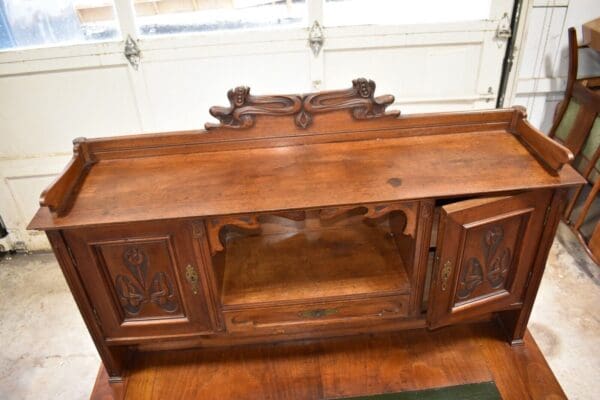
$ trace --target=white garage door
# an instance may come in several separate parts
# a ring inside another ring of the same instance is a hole
[[[11,233],[10,240],[30,249],[46,248],[44,236],[24,230],[36,207],[38,195],[69,159],[71,139],[80,136],[91,137],[130,133],[200,128],[209,119],[208,108],[215,104],[226,104],[226,90],[241,84],[250,86],[256,95],[277,92],[289,93],[348,87],[353,78],[364,77],[376,80],[379,94],[393,93],[402,112],[459,110],[495,107],[505,47],[513,0],[307,0],[79,0],[31,1],[9,0],[0,3],[0,176],[0,214]],[[128,50],[133,66],[124,55],[125,38],[132,37]]]

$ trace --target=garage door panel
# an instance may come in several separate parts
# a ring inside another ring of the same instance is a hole
[[[413,47],[402,47],[362,50],[358,49],[352,50],[325,51],[325,80],[328,88],[342,87],[347,86],[350,80],[358,76],[365,76],[372,79],[387,92],[395,94],[397,102],[409,101],[413,98],[434,97],[462,97],[476,94],[476,79],[479,69],[481,49],[481,44],[468,44],[468,45]]]
[[[65,152],[71,151],[73,138],[81,136],[92,137],[140,132],[135,99],[131,89],[127,70],[125,66],[115,66],[107,68],[99,68],[7,76],[0,77],[0,93],[9,94],[0,96],[0,119],[2,123],[2,136],[11,140],[3,140],[0,149],[0,155],[7,157],[22,157],[26,155],[34,155]]]
[[[228,105],[226,94],[233,86],[242,85],[249,86],[254,94],[289,93],[305,92],[310,90],[309,70],[309,60],[306,51],[274,54],[258,54],[234,57],[215,57],[191,60],[182,60],[147,63],[144,67],[145,80],[147,87],[151,110],[155,120],[157,130],[197,129],[203,127],[204,123],[213,119],[207,112],[212,105]]]

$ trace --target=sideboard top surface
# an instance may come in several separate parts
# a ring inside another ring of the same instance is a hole
[[[507,192],[529,189],[575,185],[585,182],[568,163],[574,157],[568,149],[548,138],[529,124],[523,108],[401,116],[399,111],[385,111],[395,101],[392,95],[375,96],[375,82],[359,77],[348,89],[289,95],[251,95],[248,87],[240,86],[228,92],[230,107],[211,107],[210,112],[220,123],[207,123],[205,131],[177,132],[74,141],[74,156],[65,170],[40,197],[41,207],[30,224],[29,229],[57,229],[118,223],[276,211]]]
[[[394,137],[271,147],[250,148],[154,156],[104,159],[95,162],[86,174],[68,211],[59,215],[42,206],[29,227],[37,229],[52,229],[86,225],[270,211],[437,197],[449,197],[579,184],[582,178],[567,164],[558,173],[551,173],[534,157],[515,135],[505,130]]]

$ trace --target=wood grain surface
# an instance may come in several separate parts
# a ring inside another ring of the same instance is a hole
[[[530,334],[526,333],[524,346],[510,347],[504,340],[494,322],[457,326],[434,332],[417,330],[357,337],[241,348],[149,353],[137,353],[132,371],[127,381],[126,394],[122,397],[99,397],[108,391],[100,379],[91,399],[160,399],[167,398],[219,400],[270,399],[279,400],[326,399],[425,389],[479,382],[494,381],[504,400],[567,399]]]
[[[449,134],[291,146],[108,160],[98,161],[88,173],[69,213],[61,217],[53,217],[47,208],[42,207],[30,225],[36,229],[175,218],[226,215],[243,213],[392,201],[420,198],[455,196],[578,184],[582,178],[566,165],[559,174],[550,174],[513,134],[503,131],[493,132]]]
[[[227,305],[309,299],[320,299],[330,297],[389,292],[410,293],[409,280],[399,252],[395,245],[392,237],[379,230],[363,225],[358,225],[353,227],[348,227],[288,235],[266,235],[242,237],[228,242],[225,258],[222,304]]]

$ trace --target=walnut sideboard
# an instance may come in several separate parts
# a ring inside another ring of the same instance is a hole
[[[190,347],[223,346],[418,328],[434,329],[453,324],[495,318],[513,345],[522,341],[568,189],[584,182],[569,164],[571,152],[548,138],[529,124],[522,108],[469,112],[402,116],[384,109],[395,100],[392,95],[374,97],[375,83],[357,78],[350,89],[301,95],[252,96],[246,86],[229,91],[230,106],[210,108],[220,124],[206,124],[206,130],[74,140],[74,157],[60,177],[42,194],[38,211],[29,228],[45,231],[112,382],[126,377],[130,357],[140,351],[163,351]]]

